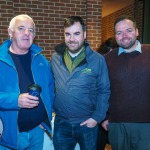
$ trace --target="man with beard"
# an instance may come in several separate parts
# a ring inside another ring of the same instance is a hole
[[[102,124],[106,130],[108,125],[109,141],[113,150],[150,150],[150,140],[149,136],[150,130],[150,91],[149,93],[150,85],[150,45],[141,45],[137,38],[138,34],[138,30],[134,19],[124,16],[117,19],[114,24],[115,36],[117,43],[120,47],[115,49],[106,55],[106,60],[108,67],[109,74],[111,87],[110,104],[109,113],[109,126],[107,121]]]
[[[85,42],[86,36],[86,28],[82,18],[78,16],[72,16],[65,19],[64,27],[64,31],[65,43],[58,45],[55,49],[56,53],[52,56],[51,61],[52,70],[54,75],[56,92],[56,96],[54,102],[54,110],[56,114],[54,125],[54,134],[53,141],[55,150],[73,150],[78,142],[81,150],[96,150],[97,144],[98,131],[98,127],[97,123],[100,123],[105,117],[109,105],[108,101],[110,93],[110,86],[107,69],[106,63],[104,57],[96,52],[92,50],[87,42]]]

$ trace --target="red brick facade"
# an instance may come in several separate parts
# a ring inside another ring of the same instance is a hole
[[[84,18],[87,25],[87,40],[90,44],[93,49],[96,50],[101,42],[101,18],[102,0],[68,0],[14,0],[10,0],[8,1],[4,0],[0,0],[0,44],[5,40],[9,38],[7,31],[8,26],[11,19],[13,17],[19,14],[27,14],[33,18],[36,24],[37,30],[37,35],[35,40],[35,44],[36,43],[44,49],[43,53],[49,60],[52,54],[53,54],[54,50],[53,50],[56,45],[62,42],[64,38],[63,35],[63,28],[64,18],[65,18],[71,15],[78,15],[83,17]]]

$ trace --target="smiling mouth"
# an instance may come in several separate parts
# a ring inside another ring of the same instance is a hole
[[[76,46],[76,43],[69,43],[69,46],[73,47]]]
[[[122,39],[123,42],[127,42],[130,41],[130,38],[126,38]]]

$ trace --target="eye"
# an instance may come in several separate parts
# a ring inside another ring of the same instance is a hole
[[[29,32],[34,33],[34,29],[32,27],[31,29],[30,27]]]
[[[25,27],[21,26],[19,27],[18,28],[19,31],[24,31],[25,29]]]
[[[76,36],[80,35],[80,32],[77,32],[73,34]]]
[[[127,32],[132,32],[134,30],[130,29],[127,29]]]
[[[123,33],[119,31],[120,32],[116,32],[116,35],[121,35]]]
[[[69,33],[65,33],[66,38],[67,37],[71,35]]]

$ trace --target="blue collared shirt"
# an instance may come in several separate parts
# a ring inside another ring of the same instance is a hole
[[[137,39],[136,41],[137,45],[135,49],[135,51],[137,51],[141,53],[142,53],[141,49],[141,45],[139,41]],[[119,47],[118,56],[124,52],[124,53],[128,53],[121,47]]]

